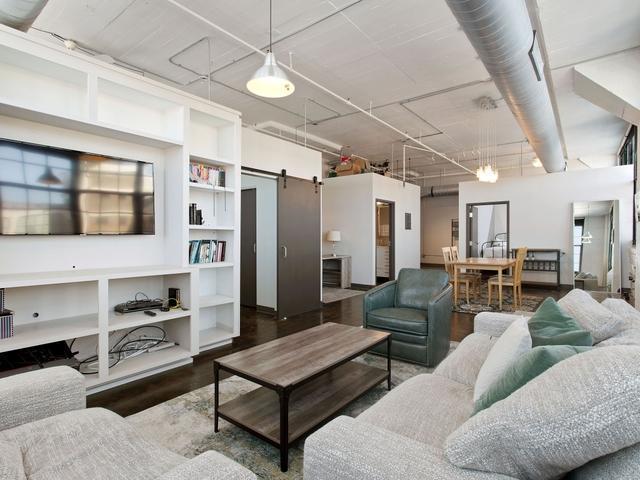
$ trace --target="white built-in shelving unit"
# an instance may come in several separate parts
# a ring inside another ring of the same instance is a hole
[[[90,134],[93,143],[105,145],[105,152],[98,148],[91,152],[109,154],[110,143],[117,142],[124,158],[136,159],[141,148],[151,148],[161,159],[156,165],[156,228],[162,228],[162,260],[156,263],[136,265],[134,252],[128,252],[129,265],[116,268],[90,268],[49,271],[47,266],[26,262],[20,273],[6,273],[0,261],[0,288],[5,288],[8,307],[15,311],[15,336],[0,341],[0,353],[61,340],[76,340],[75,345],[94,342],[99,358],[99,374],[87,376],[87,389],[95,391],[187,363],[202,350],[226,344],[239,334],[240,146],[241,120],[238,112],[130,72],[0,25],[0,126],[4,119],[23,119],[25,127],[59,128],[59,135]],[[155,324],[162,326],[176,346],[141,355],[109,368],[107,361],[108,343],[126,329]],[[166,298],[169,286],[181,288],[183,303],[188,310],[157,311],[157,317],[150,317],[141,312],[119,315],[112,310],[116,304],[133,298],[138,291],[152,297]],[[189,240],[213,239],[226,241],[226,257],[224,262],[190,265],[188,256]],[[225,187],[189,183],[189,166],[191,162],[221,167],[225,170]],[[204,225],[189,225],[189,203],[197,203],[203,212]],[[56,239],[47,246],[51,256],[56,256],[56,247],[62,240]],[[0,137],[29,140],[28,132],[14,136],[3,133]],[[83,252],[84,264],[90,266],[91,252]],[[97,249],[93,254],[97,260],[103,253]],[[0,237],[0,250],[7,239]],[[137,238],[131,237],[134,251]]]

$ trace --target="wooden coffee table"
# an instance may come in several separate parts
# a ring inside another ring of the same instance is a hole
[[[386,379],[387,388],[391,390],[391,364],[390,357],[391,335],[387,333],[332,323],[328,323],[214,360],[215,402],[215,431],[218,432],[218,423],[220,417],[281,449],[281,471],[288,471],[288,451],[290,444],[311,431],[351,402]],[[222,369],[263,386],[219,406],[219,374]],[[351,361],[376,346],[387,342],[387,371],[382,369]]]

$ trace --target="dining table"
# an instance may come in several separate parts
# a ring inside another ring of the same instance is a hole
[[[498,286],[499,308],[502,311],[502,302],[503,272],[510,269],[516,265],[516,258],[495,258],[473,257],[469,257],[464,259],[459,259],[452,262],[454,267],[454,304],[457,305],[458,301],[458,274],[462,269],[469,270],[496,271],[498,278]]]

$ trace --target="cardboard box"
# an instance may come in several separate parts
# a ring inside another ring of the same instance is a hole
[[[361,169],[358,165],[351,163],[344,163],[336,167],[337,176],[344,176],[357,174],[361,173]]]

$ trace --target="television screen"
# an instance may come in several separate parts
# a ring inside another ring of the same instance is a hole
[[[153,163],[122,159],[0,139],[0,235],[107,235],[154,234],[154,178]]]

